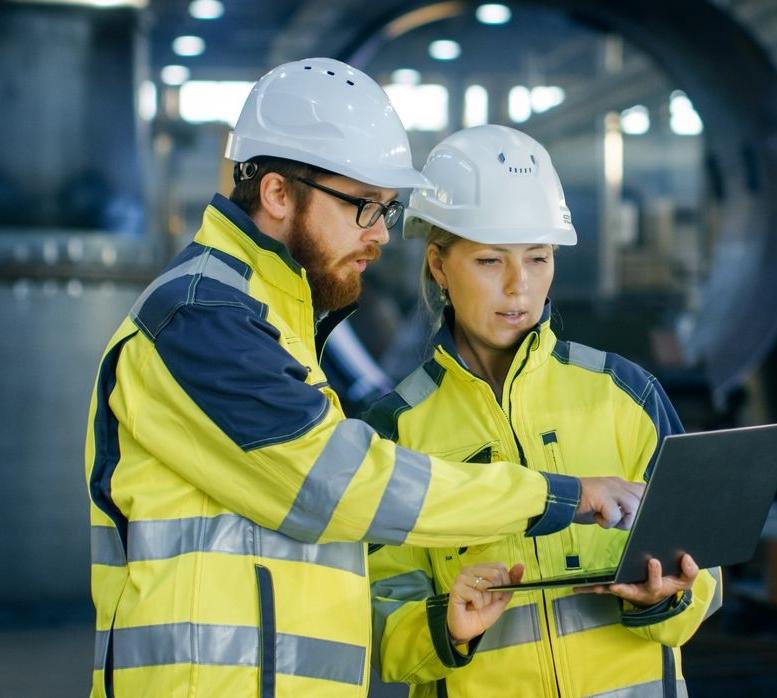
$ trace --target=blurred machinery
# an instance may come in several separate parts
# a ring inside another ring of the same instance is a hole
[[[490,121],[522,128],[547,145],[559,170],[581,242],[573,253],[560,253],[554,295],[558,333],[626,354],[652,369],[667,387],[689,429],[777,421],[777,237],[771,229],[777,206],[777,4],[770,0],[621,0],[546,0],[487,5],[463,1],[385,0],[365,5],[354,0],[295,0],[279,3],[155,0],[52,2],[17,1],[0,4],[0,92],[4,109],[0,131],[0,261],[0,358],[5,369],[0,400],[0,464],[9,494],[0,513],[0,555],[5,562],[0,580],[0,625],[88,610],[88,521],[83,480],[82,446],[88,398],[100,350],[143,286],[170,257],[188,242],[213,191],[228,192],[229,180],[220,162],[230,105],[235,118],[247,84],[276,63],[309,55],[329,55],[354,63],[382,81],[408,127],[417,166],[436,142],[459,127]],[[380,265],[368,271],[363,310],[330,344],[329,371],[353,413],[416,364],[429,337],[415,297],[422,244],[392,240]],[[760,630],[777,609],[777,553],[772,521],[755,563],[730,572],[740,591],[729,603],[743,623]],[[777,652],[749,647],[768,664]],[[707,644],[695,657],[703,667]]]

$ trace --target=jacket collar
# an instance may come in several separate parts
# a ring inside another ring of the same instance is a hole
[[[212,199],[209,205],[225,216],[238,230],[244,234],[257,246],[276,255],[297,275],[301,274],[301,267],[292,257],[284,244],[262,232],[249,215],[233,202],[217,192]]]
[[[543,363],[551,353],[556,343],[556,337],[550,327],[551,309],[551,301],[546,299],[541,316],[538,322],[526,336],[516,350],[512,365],[511,371],[519,370],[523,373],[529,372]],[[451,306],[446,306],[443,315],[442,326],[433,339],[433,344],[436,350],[435,359],[446,367],[454,367],[459,370],[463,370],[472,375],[470,370],[464,363],[459,354],[454,339],[453,330],[455,319],[455,314]]]
[[[336,326],[356,310],[356,303],[318,318],[314,318],[311,294],[305,271],[292,257],[284,244],[262,232],[251,218],[238,206],[220,194],[215,194],[205,212],[202,226],[195,237],[195,242],[221,250],[244,261],[269,284],[296,301],[302,301],[302,306],[295,302],[292,307],[305,308],[303,324],[312,326],[312,330],[304,333],[314,337],[319,356],[329,335]],[[275,308],[291,326],[298,327],[297,322],[279,306]]]

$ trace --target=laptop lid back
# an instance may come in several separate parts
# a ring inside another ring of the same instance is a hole
[[[749,560],[754,553],[765,520],[777,489],[777,425],[760,426],[668,436],[664,441],[616,574],[616,582],[639,582],[645,579],[647,558],[654,557],[661,561],[664,575],[679,574],[679,561],[683,553],[689,552],[701,568],[732,564]]]

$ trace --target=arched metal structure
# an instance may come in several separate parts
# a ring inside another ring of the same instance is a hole
[[[711,204],[716,208],[716,237],[712,251],[712,266],[686,347],[691,358],[703,363],[713,388],[721,395],[739,383],[747,372],[764,360],[777,338],[777,233],[772,231],[772,221],[777,215],[777,72],[764,48],[733,16],[708,0],[687,0],[681,3],[664,0],[587,0],[529,0],[511,5],[533,5],[556,9],[584,24],[606,32],[618,33],[649,55],[693,101],[705,124],[706,162]],[[364,30],[367,39],[350,44],[339,57],[362,67],[381,44],[391,38],[384,28],[421,7],[418,3],[403,3]],[[444,7],[458,15],[462,6],[479,4],[474,2],[426,3]]]

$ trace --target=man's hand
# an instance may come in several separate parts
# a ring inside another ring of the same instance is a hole
[[[615,595],[637,607],[648,608],[679,592],[690,588],[694,582],[699,572],[699,567],[690,555],[684,554],[681,560],[681,575],[662,576],[662,567],[659,560],[652,558],[648,561],[648,578],[645,582],[638,584],[624,584],[598,585],[587,587],[578,587],[573,590],[578,593],[585,593],[602,594],[607,593]]]
[[[462,568],[450,589],[447,616],[448,630],[454,644],[463,644],[476,637],[492,626],[501,615],[512,596],[512,592],[491,592],[487,590],[492,586],[519,583],[523,575],[524,565],[515,565],[509,572],[502,563],[488,563],[480,565]]]
[[[575,523],[587,524],[596,523],[604,528],[630,529],[632,524],[645,488],[644,483],[637,483],[629,482],[617,477],[588,477],[580,478],[581,488],[580,502],[574,519]]]

